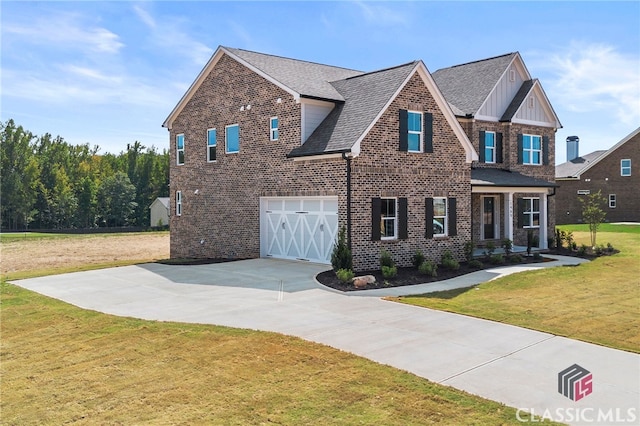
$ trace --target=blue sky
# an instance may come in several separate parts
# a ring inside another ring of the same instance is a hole
[[[11,118],[39,136],[46,132],[64,137],[69,143],[99,145],[102,153],[124,151],[127,144],[137,140],[150,147],[169,148],[168,131],[160,126],[218,46],[222,45],[368,71],[422,59],[430,71],[519,50],[532,76],[539,79],[564,127],[557,132],[557,163],[566,160],[565,137],[578,134],[581,154],[609,148],[640,125],[640,2],[374,2],[352,1],[318,2],[149,2],[52,2],[1,1],[1,121]]]

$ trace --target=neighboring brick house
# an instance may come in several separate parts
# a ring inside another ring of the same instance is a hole
[[[602,207],[606,214],[606,222],[640,222],[640,174],[636,168],[640,163],[640,126],[608,150],[595,151],[583,156],[578,156],[560,165],[556,166],[557,200],[556,220],[558,224],[567,224],[582,223],[582,205],[579,199],[586,195],[600,191],[607,203]]]
[[[462,245],[472,238],[472,163],[479,159],[475,148],[422,61],[368,73],[220,46],[163,125],[170,130],[171,154],[171,249],[171,257],[275,257],[328,263],[338,230],[343,225],[347,228],[356,271],[379,267],[380,250],[387,249],[401,267],[409,264],[417,248],[435,260],[447,249],[462,258]],[[552,151],[553,133],[545,128],[545,132],[527,132],[549,137]],[[538,185],[530,192],[541,195]]]
[[[480,156],[472,163],[471,173],[473,238],[479,245],[508,238],[518,245],[527,245],[527,231],[531,230],[539,242],[538,248],[548,248],[548,239],[554,236],[555,218],[554,184],[555,168],[555,134],[557,129],[562,127],[539,81],[531,77],[519,53],[515,52],[505,55],[446,68],[434,72],[433,77]]]

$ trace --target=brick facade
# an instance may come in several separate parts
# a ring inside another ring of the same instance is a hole
[[[559,179],[555,182],[559,185],[556,197],[557,207],[557,224],[569,224],[582,223],[582,205],[579,200],[581,196],[576,193],[580,190],[595,193],[599,190],[606,200],[602,207],[606,214],[606,222],[640,222],[640,132],[609,153],[580,176],[580,180]],[[631,176],[621,176],[620,163],[621,159],[631,159],[632,167]],[[609,207],[609,194],[616,194],[616,208]]]
[[[175,192],[182,191],[182,215],[171,215],[171,258],[235,257],[249,258],[260,257],[260,221],[259,200],[260,196],[339,196],[339,226],[346,225],[346,163],[342,158],[292,160],[286,158],[287,153],[300,144],[301,108],[291,95],[229,57],[224,55],[175,119],[171,131],[171,209],[175,211]],[[461,258],[463,243],[470,239],[470,173],[463,148],[418,74],[414,75],[362,142],[360,155],[352,160],[352,241],[355,270],[378,268],[381,248],[390,251],[399,266],[408,266],[416,249],[421,249],[429,258],[438,259],[444,250],[451,250]],[[383,196],[408,197],[408,240],[371,241],[371,198]],[[408,153],[399,151],[399,109],[417,109],[433,113],[434,153]],[[457,200],[457,237],[426,240],[425,235],[425,197],[454,196]],[[224,126],[238,123],[240,128],[240,153],[224,154]],[[207,163],[206,130],[217,128],[217,161]],[[185,141],[185,165],[176,165],[175,135],[183,133]],[[269,141],[269,118],[279,117],[279,141]]]

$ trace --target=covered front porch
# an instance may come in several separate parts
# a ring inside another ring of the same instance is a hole
[[[484,253],[484,248],[488,242],[493,242],[498,253],[503,239],[508,239],[512,241],[514,246],[513,252],[526,251],[528,237],[533,239],[533,248],[540,250],[548,249],[549,232],[553,232],[550,226],[549,197],[553,195],[552,191],[555,187],[554,183],[523,175],[517,172],[499,169],[481,168],[483,169],[472,169],[471,177],[472,193],[472,237],[480,254]]]

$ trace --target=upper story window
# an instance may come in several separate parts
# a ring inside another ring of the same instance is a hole
[[[542,140],[541,136],[535,135],[530,135],[524,134],[522,140],[522,156],[523,164],[532,165],[538,165],[542,164]]]
[[[622,159],[620,163],[621,171],[621,176],[631,176],[631,159]]]
[[[181,216],[182,210],[182,195],[181,191],[176,191],[175,195],[176,197],[176,216]]]
[[[239,153],[239,125],[237,124],[226,126],[225,131],[226,153]]]
[[[408,137],[408,152],[422,152],[422,142],[423,138],[422,129],[422,112],[408,111],[407,114],[408,123],[407,121]]]
[[[538,228],[540,224],[540,198],[527,197],[520,199],[520,210],[521,224],[523,228]]]
[[[278,122],[278,117],[272,117],[270,120],[270,140],[273,141],[277,141],[279,137]]]
[[[207,129],[207,161],[210,162],[216,161],[216,154],[217,138],[216,129]]]
[[[496,163],[496,136],[495,132],[485,132],[484,137],[484,159],[486,163]]]
[[[183,165],[184,163],[184,134],[179,134],[177,135],[176,136],[176,151],[177,165]]]

